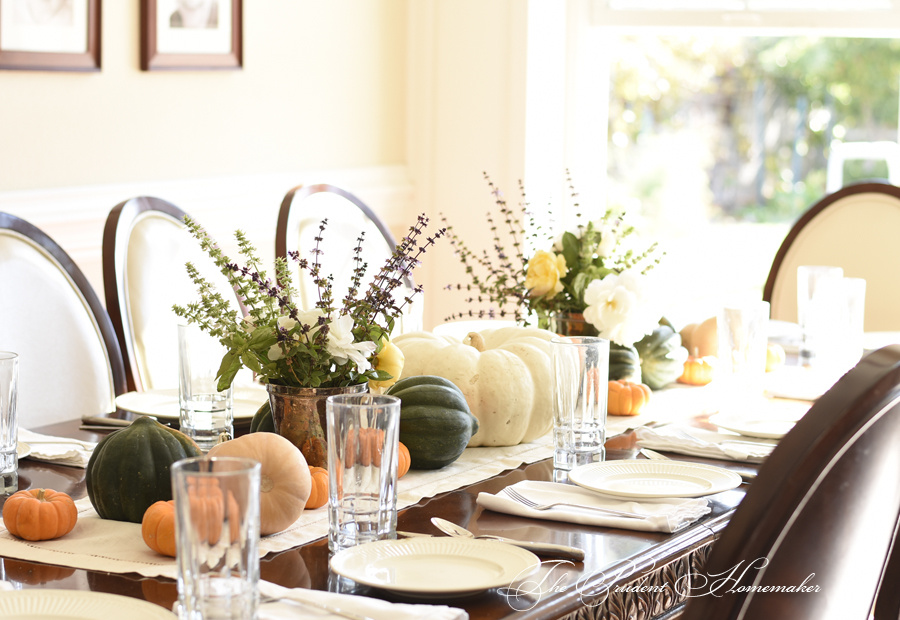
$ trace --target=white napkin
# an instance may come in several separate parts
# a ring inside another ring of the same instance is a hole
[[[303,601],[323,604],[379,620],[467,620],[469,616],[464,610],[442,605],[410,604],[395,603],[361,596],[297,588],[289,589],[267,581],[259,580],[259,591],[262,596],[283,599],[277,602],[267,603],[259,607],[259,620],[296,620],[309,619],[322,620],[327,618],[346,619],[315,607],[303,605]]]
[[[707,500],[674,498],[630,500],[604,496],[578,486],[550,482],[524,481],[513,485],[516,491],[527,498],[541,504],[562,501],[646,515],[646,519],[621,517],[579,507],[561,506],[541,511],[534,510],[512,499],[502,492],[495,495],[484,493],[478,494],[477,503],[487,509],[524,517],[575,523],[597,526],[646,531],[675,532],[710,512]]]
[[[92,452],[97,443],[81,442],[77,443],[72,439],[39,434],[23,428],[18,428],[18,440],[29,445],[31,449],[30,459],[75,467],[86,468]]]
[[[760,462],[766,459],[777,444],[776,440],[751,438],[731,433],[721,433],[677,424],[673,424],[654,429],[642,427],[635,430],[638,444],[643,447],[682,454],[717,459],[751,462]]]
[[[12,591],[16,590],[15,586],[11,582],[0,580],[0,592],[5,591]]]

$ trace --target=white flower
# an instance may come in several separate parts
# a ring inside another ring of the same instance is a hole
[[[279,316],[276,322],[279,328],[289,331],[295,327],[299,323],[293,319],[288,316]]]
[[[360,342],[354,342],[352,330],[354,324],[352,318],[348,315],[334,316],[333,314],[329,327],[328,339],[326,348],[338,365],[343,365],[349,360],[353,361],[360,373],[370,370],[371,366],[367,358],[371,356],[376,350],[376,344],[370,341]]]
[[[553,244],[553,248],[554,252],[558,253],[562,252],[563,248],[562,240],[565,233],[568,232],[573,234],[577,239],[581,239],[583,233],[587,226],[585,223],[571,228],[558,234],[554,239]]]
[[[268,359],[273,362],[282,359],[284,355],[280,344],[275,344],[270,347],[267,354]]]
[[[597,255],[602,258],[608,258],[611,254],[616,245],[617,237],[615,234],[617,227],[604,223],[601,230],[601,240],[597,248]]]
[[[655,329],[661,314],[655,302],[649,295],[651,287],[650,277],[633,270],[627,270],[619,274],[610,274],[601,280],[594,280],[587,287],[584,298],[588,305],[584,312],[585,319],[597,328],[601,336],[623,346],[630,346]]]

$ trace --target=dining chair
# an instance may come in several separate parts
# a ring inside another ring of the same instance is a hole
[[[63,249],[47,235],[29,222],[7,213],[0,213],[0,288],[3,292],[3,303],[0,312],[0,349],[19,354],[19,371],[17,409],[19,426],[29,429],[86,415],[94,416],[115,411],[114,398],[126,390],[126,381],[122,357],[112,324],[98,297],[81,271]]]
[[[771,620],[778,617],[796,620],[867,619],[874,606],[877,620],[898,619],[900,604],[896,590],[900,558],[897,538],[900,506],[900,345],[891,345],[868,355],[823,395],[772,452],[713,547],[701,575],[693,574],[691,590],[682,620]],[[814,590],[798,592],[771,589],[803,586]]]
[[[106,305],[123,354],[129,390],[172,389],[178,387],[178,371],[177,326],[185,321],[173,313],[172,304],[184,305],[197,299],[197,289],[186,274],[185,263],[189,261],[223,294],[231,289],[226,279],[190,235],[183,223],[185,212],[173,204],[159,198],[142,196],[127,200],[115,206],[107,217],[103,238],[103,270]],[[227,300],[235,299],[235,309],[241,310],[238,300],[228,295]]]
[[[285,195],[280,208],[275,239],[276,257],[287,257],[289,252],[299,252],[300,256],[312,260],[312,252],[318,245],[323,274],[333,276],[333,292],[336,304],[347,294],[355,266],[353,250],[361,233],[365,233],[365,240],[362,245],[361,258],[368,268],[359,289],[359,296],[363,295],[367,287],[396,248],[395,239],[383,221],[354,194],[332,185],[320,184],[294,187]],[[413,304],[405,304],[394,330],[395,334],[422,329],[424,301],[420,292],[413,299]],[[294,269],[295,279],[302,308],[311,310],[318,299],[318,289],[307,272]],[[412,275],[402,278],[402,284],[394,292],[395,303],[399,304],[416,288]],[[328,222],[319,242],[320,224],[326,217]]]
[[[797,267],[803,265],[821,265],[842,267],[845,276],[866,279],[865,328],[867,332],[900,331],[900,277],[893,267],[900,263],[900,187],[881,183],[864,183],[846,187],[823,198],[799,218],[782,243],[774,259],[764,288],[763,299],[771,304],[771,319],[797,322]]]

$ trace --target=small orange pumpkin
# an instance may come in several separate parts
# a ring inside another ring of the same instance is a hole
[[[651,389],[645,384],[620,380],[608,382],[608,413],[612,415],[633,416],[638,415],[651,396]]]
[[[172,557],[176,557],[175,519],[174,500],[158,501],[153,504],[145,511],[142,521],[141,531],[144,542],[153,550],[160,554]]]
[[[310,475],[312,481],[310,494],[304,509],[315,509],[325,505],[328,500],[328,494],[329,476],[327,470],[321,467],[309,466]]]
[[[690,385],[701,386],[709,384],[713,380],[715,368],[717,361],[715,357],[709,356],[699,357],[695,348],[695,354],[688,357],[684,365],[683,374],[677,380],[678,382]]]
[[[400,441],[398,444],[399,449],[398,458],[398,479],[403,477],[409,470],[411,465],[411,459],[408,448]]]
[[[30,541],[36,541],[56,539],[72,531],[77,521],[77,510],[73,501],[69,495],[49,489],[31,489],[17,492],[7,499],[3,508],[3,523],[11,535]]]

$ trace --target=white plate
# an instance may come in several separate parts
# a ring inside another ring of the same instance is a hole
[[[747,437],[770,439],[781,439],[795,426],[796,420],[768,418],[754,419],[746,419],[726,414],[717,414],[709,417],[709,422],[723,429],[731,431]]]
[[[17,455],[18,459],[23,459],[30,455],[32,451],[31,446],[23,442],[17,442]]]
[[[699,497],[718,493],[738,487],[742,483],[740,475],[722,468],[704,464],[673,461],[641,460],[615,460],[578,466],[569,472],[569,480],[580,486],[609,496],[632,498]]]
[[[137,414],[148,415],[166,419],[178,419],[180,415],[179,396],[177,388],[169,389],[148,390],[143,392],[128,392],[117,397],[114,402],[118,408]],[[234,419],[251,419],[262,404],[269,398],[265,389],[253,388],[234,388],[233,393]]]
[[[171,612],[158,605],[134,598],[98,592],[44,589],[0,592],[0,618],[7,620],[83,620],[114,618],[128,618],[128,620],[172,620],[177,617]]]
[[[419,598],[441,598],[469,596],[493,588],[504,587],[533,573],[540,565],[540,560],[532,552],[507,544],[494,541],[436,537],[377,541],[346,549],[332,556],[330,567],[336,573],[362,584],[401,593],[408,597]]]

